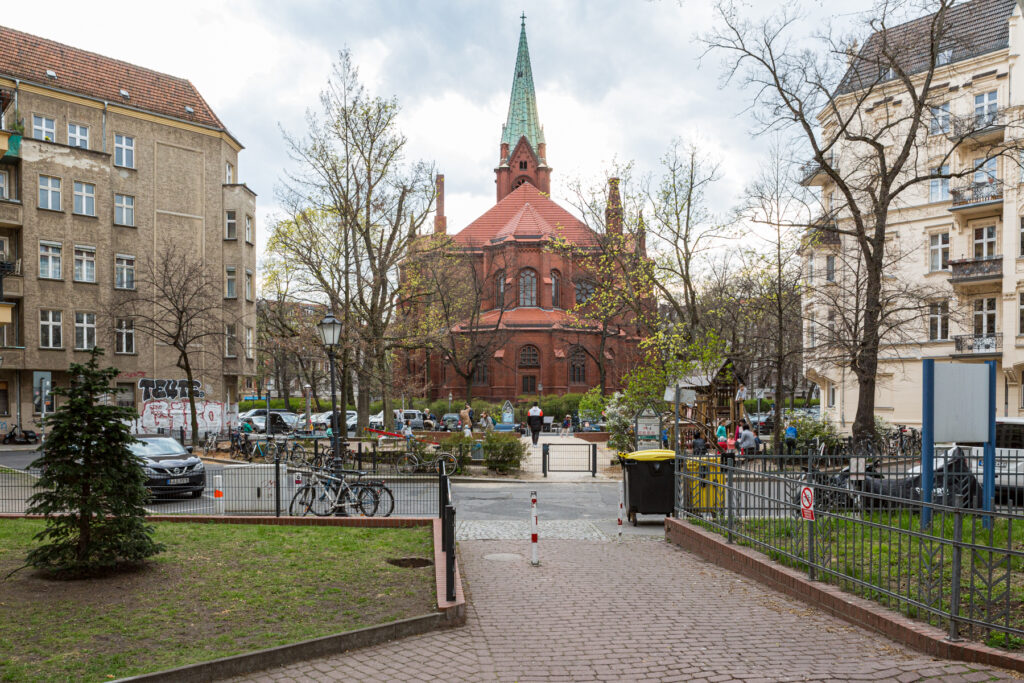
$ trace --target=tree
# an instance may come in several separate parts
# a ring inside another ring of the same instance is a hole
[[[779,131],[792,135],[786,147],[804,151],[811,160],[807,175],[825,178],[832,191],[822,198],[827,214],[817,227],[825,235],[838,240],[856,274],[856,324],[849,327],[848,366],[857,379],[859,391],[853,434],[858,441],[872,439],[879,354],[887,332],[901,325],[886,325],[887,307],[893,299],[885,274],[891,274],[892,254],[887,253],[891,220],[904,208],[916,204],[914,196],[933,179],[962,178],[976,171],[971,165],[950,163],[965,144],[976,145],[974,155],[984,158],[1006,157],[1016,162],[1020,142],[1010,139],[975,144],[974,134],[991,123],[975,115],[954,123],[937,121],[949,144],[935,145],[932,138],[933,114],[941,111],[945,89],[937,88],[936,71],[956,73],[957,64],[945,64],[939,57],[949,49],[970,52],[972,35],[953,35],[949,15],[955,0],[931,0],[913,5],[932,12],[916,21],[901,23],[907,4],[880,1],[862,19],[857,35],[839,38],[829,33],[808,40],[799,34],[799,9],[788,4],[763,20],[750,19],[748,10],[724,1],[716,6],[719,27],[701,38],[708,51],[724,55],[726,80],[736,81],[752,94],[750,108],[760,132]],[[812,42],[825,49],[818,51],[807,47]]]
[[[66,398],[52,415],[46,416],[47,440],[39,449],[41,454],[30,466],[42,470],[35,494],[29,499],[28,514],[44,515],[47,527],[34,538],[44,543],[28,552],[27,563],[33,567],[74,575],[112,569],[122,562],[139,562],[164,550],[152,537],[154,528],[145,522],[144,504],[149,496],[140,462],[128,447],[134,440],[128,425],[135,416],[132,409],[117,406],[111,399],[115,392],[111,384],[120,371],[112,366],[101,370],[97,364],[104,351],[97,347],[91,350],[87,364],[70,364],[71,386],[54,388],[53,393]]]
[[[225,324],[232,323],[224,318],[222,285],[217,274],[212,272],[197,253],[178,243],[168,243],[153,257],[145,257],[136,275],[135,290],[117,289],[114,305],[117,317],[131,319],[137,332],[173,349],[177,354],[176,364],[187,377],[193,445],[198,443],[199,435],[196,401],[195,371],[200,356],[206,354],[219,359],[225,337]],[[228,338],[228,343],[237,345],[237,341]]]

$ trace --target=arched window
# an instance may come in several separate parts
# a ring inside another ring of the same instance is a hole
[[[570,384],[586,384],[586,353],[581,347],[575,347],[572,351],[570,357]]]
[[[498,271],[495,275],[495,307],[500,309],[504,307],[505,293],[505,275],[504,271]]]
[[[586,303],[593,296],[595,289],[593,282],[587,280],[583,280],[576,283],[576,303],[581,305]]]
[[[475,366],[472,380],[474,385],[486,385],[488,382],[488,364],[485,362],[481,362]]]
[[[530,307],[537,306],[537,277],[535,272],[529,269],[525,269],[519,273],[519,290],[518,305],[521,307]]]
[[[536,346],[526,345],[521,348],[519,355],[518,367],[523,368],[536,368],[540,366],[539,359],[539,352]]]
[[[555,308],[560,308],[560,273],[556,270],[552,270],[550,274],[551,282],[552,306]]]

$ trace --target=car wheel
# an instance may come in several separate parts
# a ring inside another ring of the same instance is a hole
[[[192,491],[191,493],[191,497],[194,498],[199,498],[203,495],[204,489],[198,489],[200,490]]]

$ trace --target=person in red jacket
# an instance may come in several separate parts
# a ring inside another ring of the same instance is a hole
[[[528,412],[527,422],[531,432],[532,445],[537,446],[540,433],[543,427],[543,412],[540,408],[538,402],[535,401],[533,405]]]

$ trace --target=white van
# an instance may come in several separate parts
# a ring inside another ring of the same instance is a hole
[[[996,417],[995,488],[996,500],[1013,499],[1024,505],[1024,418]],[[983,480],[983,445],[970,445],[970,452],[971,466],[980,485]]]

